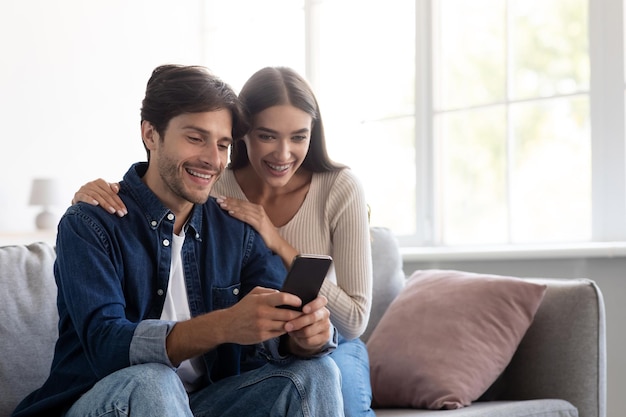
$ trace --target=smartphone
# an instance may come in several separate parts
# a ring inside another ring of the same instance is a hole
[[[285,280],[281,291],[288,292],[297,296],[302,300],[301,306],[303,306],[312,301],[317,297],[323,282],[332,263],[332,257],[325,255],[299,254],[294,259]],[[284,308],[301,311],[302,307],[295,307],[287,305],[281,305],[280,308]]]

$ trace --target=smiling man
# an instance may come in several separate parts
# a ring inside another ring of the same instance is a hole
[[[48,416],[81,417],[89,415],[178,416],[343,416],[338,368],[327,355],[336,345],[336,331],[330,323],[325,297],[318,297],[299,312],[275,307],[284,304],[299,306],[299,298],[277,291],[286,275],[281,259],[272,253],[250,226],[231,217],[208,194],[226,165],[230,145],[245,134],[246,125],[238,99],[230,87],[201,67],[169,65],[156,68],[148,82],[141,113],[141,136],[148,155],[148,162],[133,164],[122,180],[119,193],[129,212],[121,219],[89,204],[79,203],[69,208],[59,224],[55,273],[58,288],[59,334],[49,379],[21,403],[12,416]]]

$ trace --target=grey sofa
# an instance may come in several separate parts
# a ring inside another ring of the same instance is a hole
[[[454,410],[375,409],[378,417],[410,416],[431,417],[503,417],[532,416],[605,417],[606,391],[605,335],[604,308],[601,293],[593,281],[585,279],[560,280],[556,279],[533,279],[548,285],[546,294],[530,328],[526,333],[516,353],[504,373],[507,383],[495,401],[475,402],[470,406]],[[0,402],[0,417],[7,417],[20,400],[43,382],[48,373],[57,334],[56,288],[52,271],[55,255],[53,247],[43,243],[0,247]],[[362,338],[366,342],[389,304],[403,288],[406,279],[402,269],[402,262],[395,238],[387,229],[373,227],[371,231],[374,268],[374,296],[372,312],[368,327]]]

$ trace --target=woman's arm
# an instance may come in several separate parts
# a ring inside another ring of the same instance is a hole
[[[345,338],[354,338],[360,336],[367,326],[371,307],[373,279],[368,213],[364,192],[359,181],[349,169],[344,169],[330,187],[325,206],[330,236],[330,254],[333,258],[336,284],[327,278],[320,292],[329,299],[328,306],[331,312],[333,322]],[[311,227],[309,231],[310,239],[315,239],[315,228]]]
[[[220,196],[216,200],[224,210],[227,210],[230,215],[251,225],[261,236],[268,247],[282,258],[283,262],[288,269],[294,258],[299,252],[279,234],[276,228],[265,212],[263,206],[239,199]]]

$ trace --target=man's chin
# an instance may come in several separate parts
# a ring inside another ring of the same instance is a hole
[[[190,192],[186,193],[185,198],[185,199],[194,204],[202,204],[206,203],[209,198],[210,194],[210,187],[209,190],[204,190],[201,192]]]

